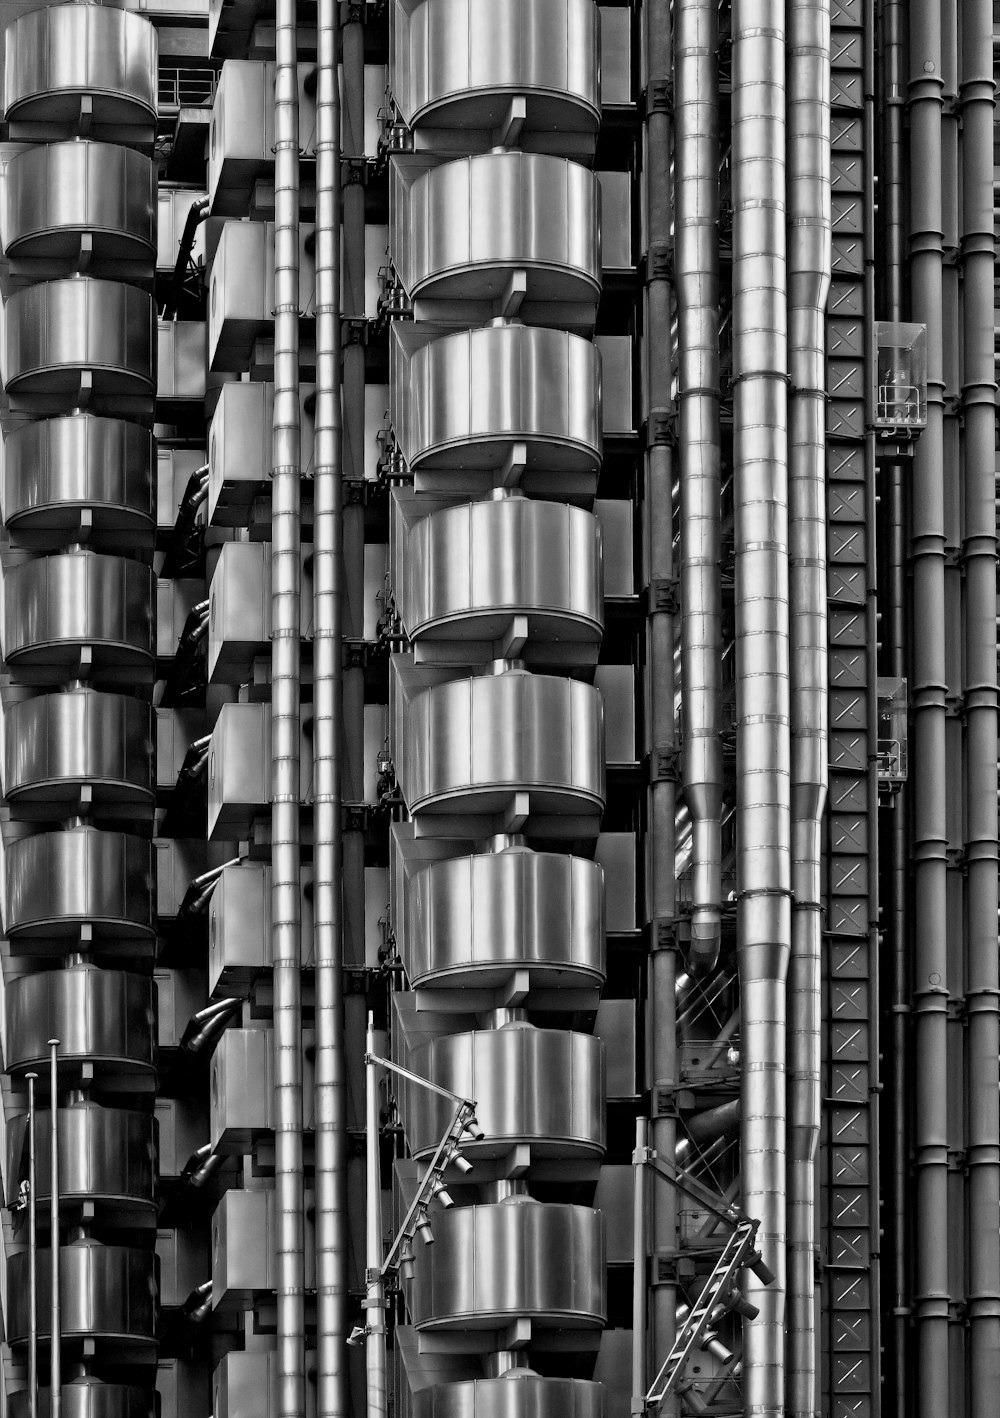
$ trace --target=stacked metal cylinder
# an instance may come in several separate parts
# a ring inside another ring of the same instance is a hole
[[[17,1110],[6,1126],[8,1205],[26,1171],[25,1074],[41,1074],[37,1164],[38,1318],[42,1409],[71,1418],[142,1418],[152,1412],[156,1343],[153,953],[156,926],[152,861],[154,789],[151,693],[154,669],[153,487],[156,318],[151,291],[156,251],[155,135],[157,44],[152,26],[133,13],[84,5],[37,9],[6,30],[5,117],[14,148],[3,181],[3,243],[7,264],[2,374],[11,412],[4,449],[3,654],[4,931],[7,943],[6,1058]],[[25,1360],[30,1334],[26,1208],[16,1222],[23,1247],[8,1263],[4,1328],[18,1364]],[[59,1235],[49,1229],[50,1106],[57,1109]],[[60,1394],[47,1388],[55,1331],[62,1362]],[[49,1041],[58,1039],[58,1095],[48,1093]],[[59,1246],[59,1330],[52,1293],[52,1246]],[[26,1388],[9,1400],[15,1418],[30,1411]]]
[[[396,1331],[416,1414],[601,1414],[605,1391],[591,1380],[543,1377],[552,1346],[576,1351],[575,1372],[584,1374],[606,1316],[603,1217],[592,1207],[536,1200],[546,1181],[594,1181],[605,1147],[603,1043],[574,1025],[594,1009],[604,973],[604,876],[591,855],[604,803],[604,729],[602,697],[591,682],[603,630],[602,540],[591,508],[601,459],[601,365],[592,338],[601,283],[599,182],[591,170],[599,118],[599,23],[592,0],[452,4],[428,0],[395,12],[390,87],[395,109],[390,256],[400,318],[392,329],[390,404],[399,478],[393,494],[391,581],[409,652],[393,657],[389,744],[408,819],[393,828],[393,928],[410,989],[394,996],[393,1045],[397,1062],[452,1093],[475,1101],[484,1138],[463,1148],[473,1172],[446,1174],[447,1191],[428,1213],[434,1240],[405,1259],[407,1325]],[[398,1101],[411,1156],[429,1157],[448,1130],[451,1110],[441,1095],[410,1085]]]

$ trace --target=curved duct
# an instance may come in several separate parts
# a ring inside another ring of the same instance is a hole
[[[682,696],[684,798],[692,818],[692,900],[690,964],[700,972],[710,972],[717,963],[721,945],[722,797],[721,686],[721,437],[719,419],[718,99],[717,90],[718,6],[711,0],[680,0],[675,9],[675,99],[676,287],[678,314],[679,465],[681,514]]]
[[[744,1402],[747,1413],[780,1414],[784,1401],[785,1201],[786,1102],[785,1093],[786,982],[791,936],[787,409],[787,328],[785,248],[785,8],[783,0],[734,0],[732,105],[734,453],[737,673],[737,945],[741,993],[742,1205],[747,1214],[760,1219],[759,1246],[777,1280],[767,1287],[748,1273],[745,1294],[760,1316],[744,1325]]]
[[[788,124],[787,141],[789,396],[789,540],[792,888],[794,900],[788,982],[788,1284],[786,1412],[798,1418],[811,1418],[817,1405],[816,1347],[818,1222],[815,1165],[820,1129],[822,889],[822,824],[828,780],[826,556],[826,309],[831,267],[830,112],[830,0],[813,0],[789,6],[787,65]]]

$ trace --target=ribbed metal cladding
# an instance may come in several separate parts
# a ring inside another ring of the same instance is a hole
[[[5,307],[3,377],[14,420],[5,432],[3,651],[9,680],[4,690],[5,934],[19,971],[6,992],[6,1063],[15,1090],[8,1108],[8,1179],[17,1180],[25,1163],[24,1074],[39,1073],[39,1167],[52,1167],[45,1116],[58,1106],[59,1228],[49,1225],[49,1182],[39,1187],[38,1309],[40,1412],[70,1418],[145,1418],[153,1411],[157,1341],[155,1050],[153,802],[154,578],[152,568],[156,314],[151,293],[156,251],[154,143],[158,44],[152,25],[134,13],[96,6],[52,6],[22,16],[6,29],[5,121],[19,144],[4,187],[4,229],[12,290]],[[17,1356],[29,1345],[26,1251],[7,1267],[6,1336]],[[58,1040],[58,1098],[51,1097],[47,1082],[50,1040]],[[57,1341],[62,1363],[50,1379],[50,1353]],[[29,1414],[29,1396],[21,1392],[11,1411]]]
[[[589,162],[599,113],[597,7],[586,0],[453,4],[394,5],[390,90],[415,147],[431,126],[448,129],[447,152],[416,171],[403,156],[392,164],[390,257],[415,319],[391,330],[390,421],[405,477],[394,491],[390,577],[409,653],[394,656],[390,741],[397,781],[412,822],[393,833],[394,932],[411,992],[433,989],[444,1015],[410,1043],[403,1010],[396,1012],[392,1047],[398,1062],[456,1095],[476,1100],[485,1138],[465,1149],[474,1172],[445,1178],[462,1199],[453,1209],[431,1208],[434,1245],[415,1245],[415,1276],[405,1285],[406,1319],[426,1340],[447,1333],[451,1349],[483,1352],[482,1331],[562,1329],[569,1349],[606,1321],[604,1220],[598,1210],[532,1198],[538,1170],[555,1167],[561,1177],[593,1175],[605,1149],[603,1042],[564,1024],[577,999],[592,998],[604,975],[604,881],[600,867],[572,853],[572,839],[595,836],[605,797],[603,701],[587,680],[604,632],[602,552],[599,528],[589,509],[601,460],[600,360],[591,338],[600,286],[599,199]],[[415,1413],[514,1417],[605,1411],[602,1385],[543,1379],[531,1369],[531,1349],[505,1350],[497,1333],[483,1383],[445,1383],[406,1360]],[[410,1084],[398,1097],[410,1154],[428,1157],[448,1128],[451,1113],[442,1097]],[[473,998],[481,1011],[474,1031],[462,1011]],[[549,1010],[544,1029],[530,1021],[539,1007]]]

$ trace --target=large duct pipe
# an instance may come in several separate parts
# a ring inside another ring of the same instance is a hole
[[[960,252],[964,295],[963,328],[964,504],[963,557],[965,576],[965,797],[966,943],[967,1255],[966,1305],[969,1329],[969,1412],[972,1418],[985,1418],[996,1409],[1000,1380],[1000,1104],[997,924],[998,912],[998,811],[994,768],[998,754],[997,716],[995,440],[993,143],[994,139],[993,12],[990,0],[966,0],[962,8],[960,66],[962,211]]]
[[[744,1210],[760,1221],[759,1246],[776,1279],[769,1287],[748,1274],[746,1292],[760,1317],[744,1325],[744,1406],[746,1414],[777,1418],[784,1406],[785,1213],[785,992],[791,933],[788,553],[787,534],[787,360],[785,254],[784,0],[734,0],[733,13],[732,147],[733,161],[733,315],[737,693],[737,917],[742,1026],[741,1057],[743,1115],[741,1158]]]
[[[316,122],[316,327],[317,399],[315,412],[313,569],[314,827],[314,939],[316,1004],[315,1105],[316,1268],[317,1274],[317,1418],[347,1418],[349,1399],[344,1339],[347,1327],[346,1100],[344,1023],[341,804],[342,795],[341,406],[340,369],[340,112],[338,88],[338,18],[335,6],[320,7],[318,14],[318,72]]]
[[[679,354],[678,374],[681,523],[682,691],[684,796],[692,819],[692,907],[690,961],[693,968],[708,972],[717,964],[721,940],[721,827],[723,776],[721,730],[720,427],[719,423],[718,96],[717,60],[718,25],[716,0],[679,0],[675,8],[674,62],[675,206],[675,282],[678,310]]]
[[[827,634],[825,442],[826,425],[825,314],[831,271],[830,108],[830,0],[789,0],[787,47],[788,132],[787,137],[789,399],[789,542],[792,867],[793,909],[788,988],[788,1283],[786,1412],[796,1418],[811,1418],[816,1411],[816,1265],[818,1257],[815,1161],[820,1129],[822,886],[821,875],[821,829],[827,789]]]
[[[647,102],[646,115],[646,194],[648,242],[646,301],[649,429],[664,422],[671,402],[671,336],[673,295],[670,274],[672,120],[667,96],[672,75],[670,0],[651,0],[644,6]],[[654,1090],[672,1091],[677,1080],[675,902],[675,783],[669,772],[656,772],[649,786],[650,881],[648,911],[652,921],[652,946],[649,967],[650,1068]],[[670,750],[676,743],[674,653],[676,620],[668,597],[652,598],[646,633],[652,760],[658,759],[657,749]],[[645,461],[645,533],[650,585],[673,586],[675,571],[673,544],[673,456],[665,431],[647,446]],[[665,1279],[654,1286],[649,1315],[653,1354],[669,1353],[676,1333],[677,1286]],[[652,1250],[672,1252],[676,1246],[677,1218],[676,1198],[671,1187],[657,1187],[652,1195]],[[655,1151],[673,1159],[676,1145],[676,1120],[668,1109],[657,1110],[651,1124],[651,1142]],[[669,1394],[662,1409],[664,1418],[677,1411],[675,1398]]]
[[[915,1319],[917,1412],[928,1417],[949,1411],[949,1301],[948,1228],[941,1223],[948,1210],[947,1044],[948,968],[946,749],[945,520],[943,464],[942,216],[942,42],[939,0],[916,0],[910,9],[910,286],[913,318],[928,325],[927,426],[917,445],[913,462],[911,544],[913,640],[911,684],[913,759],[920,766],[912,785],[914,882],[913,1011],[916,1073],[914,1127],[916,1180]]]
[[[301,634],[299,332],[299,164],[296,0],[276,0],[275,143],[274,365],[272,505],[272,918],[277,1314],[277,1412],[281,1418],[305,1418],[305,1345],[303,1117],[301,1042],[301,870],[299,828],[300,798],[300,642]]]

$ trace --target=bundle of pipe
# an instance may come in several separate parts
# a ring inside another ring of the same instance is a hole
[[[276,9],[275,132],[274,379],[272,470],[272,664],[271,668],[272,918],[277,1316],[277,1411],[280,1418],[305,1418],[305,1313],[301,965],[300,734],[301,595],[299,341],[299,157],[296,0],[278,0]]]
[[[741,1060],[743,1115],[741,1162],[744,1210],[760,1220],[759,1246],[777,1281],[768,1287],[748,1275],[746,1296],[760,1317],[744,1325],[744,1406],[747,1414],[780,1414],[784,1404],[785,1194],[786,1111],[785,1068],[786,982],[791,936],[787,408],[787,328],[785,246],[785,8],[783,0],[734,0],[732,73],[734,462],[737,670],[737,927],[742,1019]]]
[[[831,274],[830,106],[830,0],[791,0],[788,11],[787,60],[788,124],[787,135],[789,398],[789,539],[792,883],[794,901],[788,985],[788,1302],[785,1412],[807,1418],[816,1413],[816,1263],[818,1251],[815,1162],[820,1128],[822,892],[821,869],[821,826],[827,790],[827,634],[825,440],[826,427],[825,310]]]

